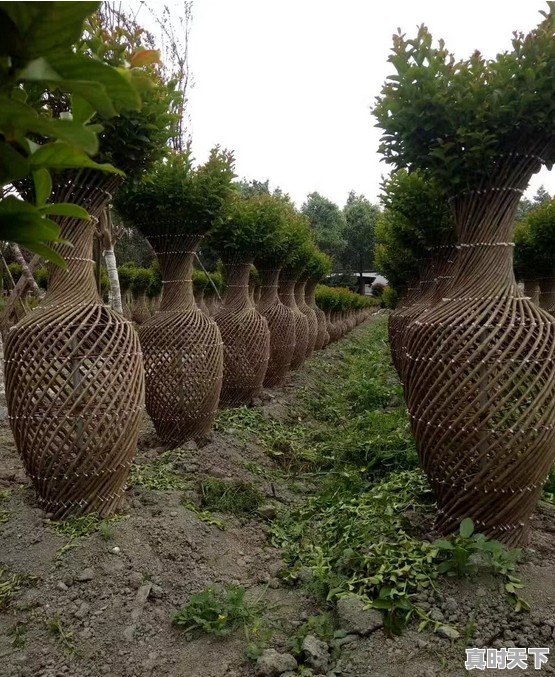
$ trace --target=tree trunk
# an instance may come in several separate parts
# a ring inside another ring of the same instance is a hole
[[[43,293],[38,286],[32,274],[32,272],[23,255],[18,245],[12,242],[12,251],[17,262],[21,265],[22,271],[22,275],[25,279],[26,285],[30,287],[39,300],[43,295]]]
[[[102,251],[107,271],[110,284],[110,302],[113,309],[118,312],[123,314],[123,309],[121,292],[115,254],[113,247]]]

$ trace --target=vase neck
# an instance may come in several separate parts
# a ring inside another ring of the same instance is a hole
[[[316,288],[318,284],[318,280],[311,278],[306,282],[305,292],[305,296],[306,302],[311,308],[316,304],[315,298],[315,294]]]
[[[295,289],[296,279],[280,279],[279,284],[279,296],[283,304],[293,309],[297,308],[295,297]]]
[[[160,266],[163,288],[159,312],[169,312],[184,311],[196,307],[194,298],[192,280],[193,264],[197,248],[202,236],[196,235],[168,233],[163,234],[151,234],[146,237],[156,253]]]
[[[494,294],[508,285],[516,287],[513,269],[514,232],[516,211],[522,194],[517,190],[488,189],[481,191],[476,191],[454,202],[454,215],[458,238],[456,271],[452,286],[460,290],[465,289],[470,295],[484,293]]]
[[[295,285],[294,291],[296,304],[299,307],[306,305],[305,295],[306,283],[306,279],[304,280],[299,280]]]
[[[48,291],[44,301],[45,305],[60,303],[101,303],[95,276],[95,263],[93,257],[94,222],[68,218],[62,218],[57,221],[60,227],[60,238],[72,244],[55,245],[56,249],[66,262],[68,266],[65,270],[52,264],[48,264],[49,276]]]
[[[258,305],[261,312],[279,302],[278,291],[278,284],[280,269],[271,269],[259,270],[260,280],[260,289],[261,293]]]
[[[225,268],[226,288],[223,303],[228,309],[238,310],[246,308],[253,308],[254,306],[249,294],[249,275],[252,264],[250,263],[224,263]]]

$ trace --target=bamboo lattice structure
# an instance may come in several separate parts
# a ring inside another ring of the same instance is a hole
[[[306,290],[306,301],[308,306],[314,311],[317,322],[317,329],[315,345],[315,350],[320,350],[326,346],[329,342],[329,335],[327,329],[326,317],[324,312],[317,306],[315,299],[315,290],[319,280],[312,278],[307,281]]]
[[[261,295],[258,304],[258,311],[267,321],[270,333],[270,352],[268,365],[263,385],[269,388],[277,387],[283,384],[290,367],[295,346],[295,316],[292,310],[284,305],[280,300],[278,294],[278,284],[280,268],[265,270],[259,269]]]
[[[540,168],[538,149],[532,153],[501,156],[492,183],[454,197],[453,207],[458,236],[456,271],[444,297],[412,323],[406,331],[405,393],[420,458],[437,497],[439,510],[435,528],[441,534],[454,532],[463,518],[471,516],[480,532],[514,546],[525,542],[530,518],[555,457],[555,319],[533,303],[518,289],[513,272],[513,236],[516,207],[532,173]]]
[[[283,304],[293,312],[295,319],[295,346],[290,366],[291,370],[296,370],[302,365],[306,358],[308,346],[308,338],[309,332],[308,319],[300,310],[297,305],[295,297],[295,291],[296,279],[292,278],[280,279],[279,286],[279,296]]]
[[[67,262],[67,271],[50,264],[48,292],[41,306],[27,315],[10,331],[6,346],[6,388],[9,419],[17,447],[37,493],[40,506],[56,519],[92,512],[104,517],[120,510],[126,480],[135,454],[139,427],[144,405],[144,374],[138,337],[130,322],[103,304],[98,294],[94,273],[93,248],[94,222],[65,217],[58,219],[62,237],[73,245],[55,245]],[[119,184],[119,179],[99,173],[65,174],[55,190],[54,202],[74,202],[84,207],[92,217],[98,218],[110,199],[110,194]]]
[[[147,293],[146,290],[138,293],[134,299],[131,315],[131,319],[138,325],[142,325],[150,319],[151,315],[147,300]]]
[[[228,261],[225,265],[227,284],[224,299],[214,318],[220,330],[224,346],[224,375],[220,402],[220,406],[233,407],[251,403],[253,398],[261,392],[270,354],[270,334],[267,321],[254,307],[249,294],[249,273],[252,262],[232,263]]]
[[[309,359],[313,355],[315,348],[318,332],[318,322],[315,311],[307,304],[305,296],[306,292],[307,279],[305,278],[298,281],[295,286],[295,300],[300,312],[304,314],[307,320],[308,329],[307,336],[307,347],[305,357]]]
[[[179,233],[179,224],[170,223],[164,233],[157,223],[156,233],[149,233],[147,224],[141,228],[157,255],[162,273],[163,289],[160,310],[138,330],[144,357],[146,385],[146,406],[158,435],[165,445],[176,448],[191,439],[202,438],[211,428],[217,411],[223,376],[223,349],[222,339],[216,323],[197,307],[193,294],[192,274],[194,257],[201,236]]]

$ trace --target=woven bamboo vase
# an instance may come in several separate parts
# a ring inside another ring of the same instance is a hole
[[[519,289],[514,278],[512,238],[515,214],[521,194],[531,174],[539,168],[537,158],[522,155],[520,165],[499,168],[505,182],[461,195],[453,201],[455,220],[459,239],[456,272],[447,295],[408,328],[405,380],[405,393],[421,461],[437,497],[439,511],[435,529],[442,534],[456,531],[462,519],[472,517],[479,531],[513,546],[526,542],[529,520],[555,456],[555,319],[532,303]]]
[[[295,319],[295,346],[291,362],[290,370],[296,370],[302,365],[306,358],[308,343],[308,336],[309,332],[308,321],[306,317],[300,310],[297,305],[295,297],[295,292],[296,278],[287,276],[283,277],[283,270],[279,282],[279,297],[283,304],[293,312]]]
[[[329,342],[329,335],[327,331],[327,326],[325,313],[317,306],[315,298],[315,291],[318,283],[318,279],[310,278],[307,282],[305,292],[306,303],[314,311],[317,322],[317,329],[315,345],[315,350],[320,350],[326,346]]]
[[[318,332],[318,322],[315,311],[307,304],[305,297],[306,293],[307,277],[302,278],[295,284],[295,299],[297,306],[301,312],[306,317],[308,326],[307,341],[307,347],[305,357],[309,359],[313,355],[315,348]]]
[[[280,300],[278,294],[278,284],[280,268],[263,270],[259,269],[261,294],[257,308],[261,315],[266,319],[270,333],[270,352],[268,365],[263,385],[269,388],[281,386],[290,368],[295,346],[295,316],[292,310],[284,305]]]
[[[40,506],[57,519],[92,512],[104,517],[120,510],[126,480],[135,454],[138,432],[144,405],[144,374],[138,337],[130,322],[102,303],[97,291],[94,274],[93,249],[94,222],[65,218],[59,219],[62,237],[74,245],[55,245],[67,263],[67,271],[50,265],[48,291],[43,303],[11,329],[5,348],[6,390],[9,418],[17,447],[37,493]],[[78,203],[97,219],[110,199],[109,191],[117,186],[118,180],[98,174],[91,174],[79,182],[73,178],[57,188],[54,201]]]
[[[177,447],[191,439],[202,438],[211,428],[217,411],[223,375],[223,355],[222,340],[216,323],[197,307],[193,294],[192,272],[195,252],[202,236],[181,234],[170,228],[168,234],[146,234],[159,260],[163,283],[163,292],[159,311],[139,328],[138,332],[143,352],[146,382],[146,407],[159,437],[166,446]]]
[[[142,325],[149,320],[151,316],[151,312],[148,306],[146,290],[143,290],[134,295],[133,309],[131,315],[132,320],[138,325]]]
[[[234,407],[248,404],[261,392],[270,354],[270,334],[267,322],[254,306],[249,294],[248,284],[251,262],[226,262],[225,266],[227,285],[222,305],[217,311],[214,318],[220,330],[224,346],[224,370],[222,390],[220,400],[220,407]]]

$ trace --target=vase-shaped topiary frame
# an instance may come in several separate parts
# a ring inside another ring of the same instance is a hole
[[[270,334],[267,321],[255,307],[249,293],[249,275],[252,264],[252,258],[224,261],[226,288],[221,306],[213,317],[220,330],[224,347],[224,368],[222,390],[220,400],[220,407],[234,407],[250,404],[261,392],[267,368],[270,351]]]
[[[203,438],[210,430],[217,412],[223,373],[223,354],[222,339],[216,323],[199,309],[194,299],[192,277],[195,254],[202,235],[180,233],[178,224],[170,223],[165,230],[159,221],[154,234],[145,223],[141,229],[157,254],[162,275],[163,292],[159,311],[139,329],[139,336],[143,350],[146,382],[146,407],[162,442],[169,447],[177,447],[192,439]]]
[[[67,270],[50,265],[48,292],[42,304],[26,316],[10,331],[5,349],[6,365],[6,390],[9,418],[16,444],[38,496],[40,506],[57,519],[92,512],[104,517],[121,509],[125,484],[136,450],[138,432],[144,406],[144,374],[138,337],[130,322],[101,302],[96,286],[93,256],[94,218],[99,218],[121,180],[98,173],[81,172],[60,177],[54,195],[57,202],[72,202],[86,208],[93,220],[86,221],[68,217],[58,218],[62,237],[72,244],[55,245],[67,262]]]

